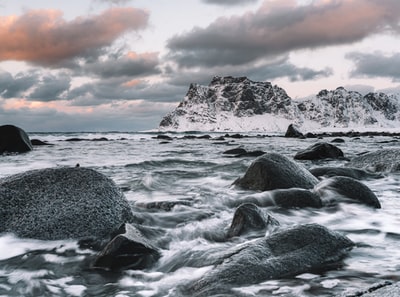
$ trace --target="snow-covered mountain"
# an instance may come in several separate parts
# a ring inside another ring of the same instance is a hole
[[[208,86],[196,84],[191,84],[184,99],[175,110],[165,116],[159,126],[160,130],[193,131],[225,131],[248,132],[252,131],[281,132],[285,131],[290,123],[296,124],[300,129],[309,130],[314,130],[325,127],[336,128],[387,127],[385,128],[400,127],[400,105],[399,98],[381,93],[370,93],[364,96],[357,92],[348,91],[341,87],[331,91],[323,90],[316,95],[301,101],[292,100],[283,89],[268,82],[254,82],[245,77],[220,77],[216,76]]]

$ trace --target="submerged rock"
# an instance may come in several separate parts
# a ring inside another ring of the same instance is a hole
[[[143,236],[141,232],[133,226],[129,224],[124,224],[124,233],[118,235],[112,239],[100,253],[94,261],[93,268],[99,268],[109,270],[132,269],[142,269],[150,267],[159,259],[160,255],[159,251],[152,242]]]
[[[364,184],[352,178],[340,176],[335,177],[327,178],[317,185],[315,189],[325,203],[329,203],[336,200],[349,199],[355,202],[361,203],[374,208],[381,208],[380,202],[374,193]]]
[[[319,269],[329,270],[330,265],[337,265],[342,258],[350,248],[354,245],[352,241],[345,236],[316,224],[308,224],[296,226],[280,232],[275,233],[268,237],[256,239],[240,245],[226,252],[226,256],[223,261],[207,274],[198,280],[190,284],[185,290],[193,296],[209,296],[214,293],[227,292],[231,287],[239,285],[247,285],[261,282],[269,279],[284,278]]]
[[[304,150],[297,153],[294,157],[294,159],[303,160],[317,160],[322,159],[331,158],[335,159],[344,157],[344,155],[341,149],[340,149],[334,145],[324,142],[320,142],[312,145]]]
[[[18,127],[11,125],[4,125],[0,127],[0,154],[7,153],[22,153],[27,152],[32,150],[33,148],[28,135],[24,130]]]
[[[343,176],[350,177],[359,180],[363,179],[367,179],[382,178],[383,176],[379,174],[356,168],[344,167],[316,167],[318,168],[313,168],[309,170],[316,178],[323,177]]]
[[[253,231],[265,230],[270,225],[279,225],[279,222],[271,216],[265,213],[261,210],[254,204],[250,203],[244,203],[237,208],[234,215],[231,225],[228,231],[227,236],[229,238],[247,233]]]
[[[312,189],[319,181],[308,171],[300,165],[294,162],[282,155],[275,153],[267,153],[257,158],[249,167],[243,177],[236,180],[234,184],[243,188],[252,190],[265,191],[279,189],[284,189],[296,187],[297,188]]]
[[[276,206],[284,208],[299,208],[310,207],[319,208],[323,206],[320,197],[315,193],[313,191],[299,188],[291,188],[289,189],[281,189],[263,192],[241,198],[233,202],[237,205],[237,204],[242,203],[252,203],[256,205],[261,207]]]
[[[368,170],[374,172],[395,172],[400,171],[400,149],[383,149],[373,152],[367,153],[357,157],[353,158],[347,165],[349,167],[360,168]]]
[[[285,208],[298,208],[311,207],[318,208],[322,207],[322,202],[319,196],[313,192],[309,190],[292,188],[293,189],[284,189],[272,191],[272,198],[276,206],[279,206]]]
[[[30,171],[0,179],[0,232],[11,232],[22,237],[34,238],[48,240],[93,238],[105,238],[116,230],[132,216],[131,210],[127,200],[112,180],[102,174],[91,169],[79,167],[71,168],[50,168]]]

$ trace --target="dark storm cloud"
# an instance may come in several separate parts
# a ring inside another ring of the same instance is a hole
[[[63,93],[68,91],[71,85],[71,78],[66,74],[61,74],[56,76],[54,75],[47,75],[42,78],[39,83],[37,87],[33,90],[31,94],[27,96],[27,99],[46,102],[53,101],[61,99],[65,99],[60,97]]]
[[[241,16],[226,17],[218,19],[205,28],[194,28],[190,31],[173,37],[168,41],[167,45],[170,50],[170,57],[182,67],[212,66],[219,65],[239,65],[255,61],[263,58],[287,53],[293,50],[351,43],[361,40],[373,34],[389,30],[399,33],[400,9],[400,2],[396,0],[338,0],[336,1],[315,1],[306,6],[299,6],[293,1],[284,1],[282,5],[267,1],[255,12],[249,12]]]
[[[39,65],[52,67],[57,66],[71,59],[87,55],[88,52],[95,51],[111,45],[115,40],[125,33],[131,31],[144,29],[148,24],[149,13],[143,10],[125,7],[123,8],[115,8],[109,9],[98,15],[83,17],[79,17],[71,21],[67,21],[63,19],[62,12],[54,10],[31,10],[20,16],[0,16],[0,61],[11,60],[23,61],[33,63]]]
[[[204,3],[211,4],[226,6],[231,6],[243,4],[252,3],[259,1],[257,0],[203,0]]]
[[[306,67],[299,67],[289,62],[286,56],[273,62],[263,64],[256,66],[250,64],[235,66],[231,66],[208,68],[203,68],[194,70],[188,69],[184,71],[170,72],[170,83],[180,86],[188,86],[192,83],[197,83],[205,85],[208,85],[214,75],[222,76],[226,76],[230,75],[235,76],[246,76],[253,80],[258,81],[274,80],[274,79],[287,77],[291,81],[304,81],[317,79],[330,76],[333,74],[333,70],[329,68],[318,70]]]
[[[5,98],[13,98],[22,96],[24,92],[28,90],[38,82],[39,78],[39,74],[35,71],[30,71],[25,73],[19,73],[14,76],[7,72],[0,72],[0,97]]]
[[[354,62],[355,67],[351,73],[353,77],[361,76],[372,77],[384,77],[392,79],[394,81],[400,81],[400,54],[398,53],[388,56],[378,52],[377,53],[369,54],[361,53],[357,52],[353,52],[345,56]]]
[[[150,83],[138,80],[127,81],[120,78],[115,78],[113,79],[106,79],[88,83],[72,89],[68,92],[67,97],[71,102],[72,105],[77,105],[81,106],[90,105],[98,105],[117,100],[145,100],[151,102],[174,102],[181,101],[187,90],[187,86],[183,87],[165,83]]]
[[[109,56],[106,60],[98,61],[94,61],[92,64],[89,60],[84,66],[80,67],[86,74],[91,75],[99,76],[103,78],[116,77],[122,76],[133,77],[141,77],[149,75],[156,74],[160,73],[160,70],[157,68],[159,64],[158,55],[157,53],[151,53],[137,54],[133,52],[130,52],[121,56]]]

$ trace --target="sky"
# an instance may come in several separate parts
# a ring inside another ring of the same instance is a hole
[[[394,0],[81,0],[60,1],[40,0],[31,1],[13,0],[0,0],[0,124],[14,124],[29,132],[108,131],[141,131],[157,128],[163,116],[174,109],[184,97],[191,82],[208,85],[213,76],[245,76],[255,81],[268,81],[285,89],[290,97],[298,100],[324,89],[332,90],[340,86],[363,93],[374,91],[400,92],[400,1]]]

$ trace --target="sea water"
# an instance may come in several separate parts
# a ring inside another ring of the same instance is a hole
[[[12,234],[0,234],[0,296],[174,296],[176,287],[199,278],[214,268],[205,260],[231,247],[249,240],[246,236],[227,240],[220,240],[230,225],[235,209],[230,206],[232,201],[255,193],[231,187],[234,181],[244,173],[255,157],[232,158],[222,153],[226,150],[239,147],[252,151],[276,152],[292,158],[296,152],[305,148],[319,140],[313,139],[293,139],[277,136],[251,135],[241,138],[220,138],[223,134],[210,134],[211,139],[200,139],[201,134],[195,134],[196,139],[185,134],[168,134],[173,140],[157,139],[156,133],[29,133],[30,138],[50,142],[53,146],[38,146],[31,152],[25,154],[0,156],[0,178],[34,169],[79,165],[97,170],[109,177],[120,187],[131,204],[135,213],[143,218],[145,223],[164,232],[160,259],[152,268],[144,270],[128,270],[120,272],[109,272],[90,269],[90,262],[97,252],[82,248],[74,240],[48,241],[20,238]],[[346,235],[357,244],[344,260],[341,266],[323,271],[306,273],[289,278],[272,280],[246,286],[238,286],[230,293],[242,296],[337,296],[362,290],[373,284],[385,281],[396,281],[400,279],[400,174],[387,172],[382,178],[363,181],[378,197],[382,205],[381,209],[372,209],[362,205],[342,203],[335,207],[285,210],[275,207],[265,209],[280,222],[282,227],[307,223],[318,223]],[[383,148],[399,147],[398,139],[386,136],[356,138],[344,137],[345,142],[338,144],[348,159],[358,154]],[[302,165],[308,168],[319,166],[343,166],[346,160],[325,160],[321,161],[301,161]],[[178,202],[187,201],[170,208],[145,208],[148,203],[158,201]],[[66,141],[76,137],[81,141]],[[330,142],[333,138],[327,137],[323,141]],[[108,140],[95,141],[103,137]]]

